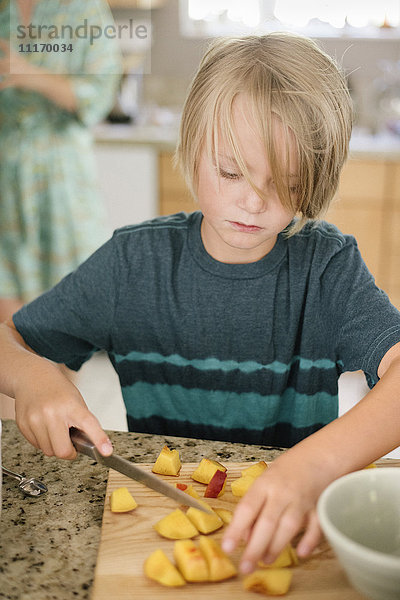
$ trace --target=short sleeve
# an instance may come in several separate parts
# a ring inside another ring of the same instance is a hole
[[[77,370],[98,349],[110,350],[111,344],[111,334],[118,294],[119,270],[118,254],[115,247],[115,238],[113,237],[80,266],[53,288],[25,306],[13,316],[15,326],[27,344],[39,354],[55,362],[64,363],[72,369]]]
[[[377,287],[373,278],[361,256],[355,240],[352,236],[345,236],[343,246],[332,256],[325,268],[320,280],[322,320],[326,325],[328,339],[333,340],[338,362],[344,371],[364,370],[370,385],[374,385],[378,380],[377,370],[384,355],[392,346],[400,341],[400,313],[391,303],[386,293]]]

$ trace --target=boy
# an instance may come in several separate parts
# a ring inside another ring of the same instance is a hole
[[[289,448],[255,484],[238,506],[224,539],[224,548],[230,552],[242,538],[248,542],[241,563],[242,572],[250,572],[260,557],[271,560],[292,537],[305,527],[297,552],[306,556],[318,542],[320,532],[314,509],[320,492],[334,479],[371,462],[400,444],[400,314],[376,287],[359,254],[354,239],[325,223],[307,223],[323,214],[332,199],[347,152],[352,120],[351,104],[345,83],[335,64],[308,39],[284,34],[216,41],[205,56],[191,86],[183,112],[177,156],[201,212],[175,215],[119,230],[109,242],[55,288],[18,312],[3,329],[0,362],[0,390],[16,398],[17,423],[28,440],[47,454],[67,458],[75,457],[67,431],[72,425],[84,430],[104,454],[112,452],[107,438],[74,386],[49,362],[37,354],[77,369],[98,348],[106,349],[119,375],[131,430],[285,446]],[[373,389],[355,408],[337,420],[337,380],[341,371],[363,369]]]

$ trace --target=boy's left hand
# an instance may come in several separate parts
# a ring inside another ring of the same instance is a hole
[[[240,568],[243,573],[249,573],[254,569],[258,561],[272,562],[288,542],[304,528],[305,531],[297,547],[298,556],[308,556],[320,541],[321,533],[316,513],[316,503],[320,494],[329,481],[321,472],[321,465],[316,461],[298,461],[292,448],[276,459],[262,475],[258,477],[236,508],[233,519],[224,536],[223,549],[230,553],[242,540],[247,544],[242,556]]]

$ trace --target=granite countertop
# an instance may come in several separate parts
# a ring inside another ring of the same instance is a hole
[[[18,488],[18,482],[7,476],[3,476],[2,492],[3,496],[0,535],[0,599],[15,600],[81,600],[89,598],[93,580],[99,542],[108,470],[83,455],[71,462],[45,456],[30,445],[20,433],[14,421],[3,420],[2,462],[6,467],[16,472],[42,479],[48,486],[48,493],[36,499],[24,497]],[[182,462],[196,462],[206,455],[221,460],[244,461],[273,460],[284,450],[276,448],[143,434],[109,431],[116,453],[138,462],[154,462],[162,446],[166,444],[179,450]]]

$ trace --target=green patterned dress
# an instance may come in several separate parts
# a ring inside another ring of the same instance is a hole
[[[107,4],[100,0],[40,0],[35,7],[31,23],[44,25],[38,40],[39,44],[45,42],[43,31],[49,29],[48,42],[72,44],[73,51],[24,53],[23,57],[52,72],[69,75],[78,103],[77,113],[70,113],[36,92],[14,88],[0,89],[0,298],[20,298],[24,301],[29,301],[53,285],[80,263],[100,245],[108,235],[103,202],[98,190],[90,127],[104,117],[112,107],[120,78],[121,66],[118,45],[115,39],[105,37],[91,44],[84,32],[84,24],[100,23],[103,27],[114,22]],[[17,51],[20,43],[26,43],[33,40],[17,38],[18,15],[15,1],[7,2],[0,0],[0,38],[11,39],[11,46]],[[64,39],[54,39],[54,32],[64,32],[61,27],[64,23],[75,29],[65,28]],[[71,40],[71,33],[80,25],[81,36]]]

